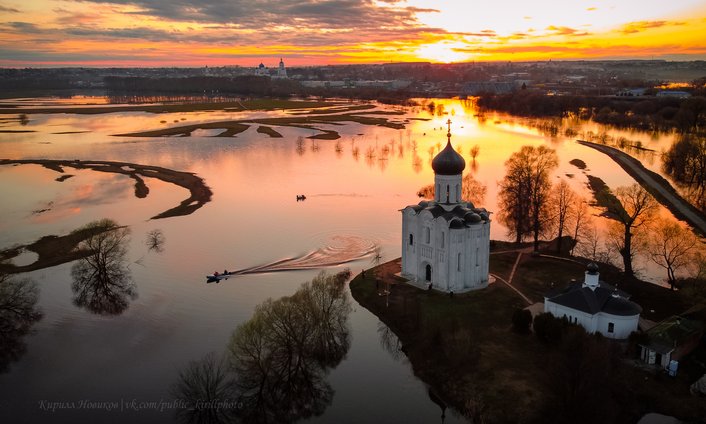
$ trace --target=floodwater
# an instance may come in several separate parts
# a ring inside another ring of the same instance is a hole
[[[467,171],[488,188],[482,207],[497,211],[497,182],[503,178],[505,160],[524,145],[547,145],[556,149],[561,162],[554,176],[566,179],[576,191],[587,197],[586,173],[600,177],[612,188],[633,183],[633,179],[604,154],[575,143],[575,137],[545,135],[530,121],[499,115],[479,117],[471,105],[453,100],[434,100],[447,114],[433,115],[423,108],[378,107],[382,110],[401,110],[406,114],[390,118],[401,122],[409,118],[403,130],[351,123],[318,125],[341,133],[341,140],[309,140],[312,130],[289,127],[274,127],[284,138],[272,138],[256,132],[257,124],[233,138],[210,137],[211,130],[195,131],[191,137],[135,138],[112,135],[209,121],[284,116],[289,112],[196,112],[162,113],[120,112],[97,115],[59,114],[28,115],[28,123],[13,118],[0,120],[0,130],[24,130],[33,132],[0,134],[0,158],[108,160],[158,166],[198,174],[213,191],[213,200],[190,215],[156,220],[148,219],[188,198],[187,190],[153,178],[144,179],[150,190],[146,198],[135,198],[133,182],[128,176],[67,168],[72,177],[60,182],[55,180],[61,174],[37,165],[0,166],[0,248],[29,243],[48,234],[62,235],[97,219],[109,218],[130,228],[125,255],[116,266],[126,278],[110,293],[89,292],[71,262],[21,275],[37,283],[42,317],[33,326],[34,333],[21,338],[27,349],[9,362],[9,369],[0,375],[0,416],[4,422],[72,422],[100,418],[100,422],[172,422],[175,418],[174,387],[189,361],[199,361],[211,352],[222,356],[234,330],[250,319],[261,302],[292,295],[323,268],[332,274],[348,266],[354,272],[400,256],[400,208],[418,202],[417,190],[433,181],[430,159],[446,142],[446,120],[452,119],[453,142],[467,161]],[[333,394],[319,415],[305,418],[306,422],[441,422],[442,412],[399,351],[392,350],[389,332],[374,315],[352,301],[353,309],[348,316],[351,344],[341,361],[323,375]],[[217,284],[206,284],[205,275],[225,269],[240,273]],[[635,132],[630,136],[664,149],[665,139]],[[505,240],[507,230],[494,220],[490,237]],[[13,259],[18,266],[33,262],[35,257],[26,252]],[[149,233],[158,230],[162,241],[157,249],[149,245]],[[78,104],[109,103],[103,98],[80,98]],[[568,162],[579,157],[589,168],[583,172]],[[23,104],[52,104],[51,99],[24,99]],[[461,421],[455,412],[446,410],[446,423]],[[582,122],[578,131],[606,131]],[[658,282],[658,269],[644,268],[647,276]],[[475,162],[469,156],[474,144],[481,148]],[[603,228],[606,220],[595,216],[598,227]]]

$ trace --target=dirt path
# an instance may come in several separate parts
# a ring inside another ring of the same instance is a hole
[[[675,216],[688,222],[694,230],[706,236],[706,220],[702,214],[688,202],[679,195],[669,182],[657,174],[645,168],[638,160],[619,150],[608,146],[579,140],[580,144],[593,148],[609,156],[627,172],[658,200],[662,204],[670,210]]]

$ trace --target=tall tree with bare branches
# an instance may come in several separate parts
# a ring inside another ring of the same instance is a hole
[[[568,183],[562,178],[559,183],[560,184],[555,185],[551,193],[553,214],[555,218],[557,234],[557,253],[561,253],[562,241],[562,237],[566,229],[567,231],[568,222],[576,196],[575,192],[570,187]]]
[[[558,166],[558,159],[555,151],[545,146],[523,146],[519,151],[512,154],[505,164],[507,169],[506,177],[499,183],[500,190],[499,194],[501,210],[499,214],[500,220],[508,227],[510,234],[515,236],[518,243],[527,235],[533,236],[535,250],[538,250],[538,242],[540,234],[547,230],[551,215],[548,210],[551,185],[549,178],[551,171]]]
[[[615,195],[619,202],[609,207],[609,211],[619,223],[619,227],[613,233],[612,242],[619,252],[622,258],[624,267],[624,272],[627,277],[634,277],[634,272],[632,264],[632,260],[636,253],[636,247],[632,240],[636,236],[636,231],[644,229],[653,217],[658,205],[655,199],[643,188],[639,184],[635,183],[633,185],[616,188]]]
[[[581,241],[586,233],[588,227],[591,223],[592,219],[590,213],[587,202],[581,197],[577,196],[574,200],[574,204],[572,208],[571,220],[572,234],[575,243],[570,252],[572,256],[576,247]]]
[[[695,235],[687,228],[683,227],[676,222],[660,219],[652,226],[648,240],[647,250],[649,258],[658,265],[666,270],[667,274],[667,279],[671,289],[674,290],[676,279],[676,273],[681,269],[694,263],[696,259],[696,253],[699,242]]]

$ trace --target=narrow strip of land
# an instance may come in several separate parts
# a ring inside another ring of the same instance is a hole
[[[178,205],[150,218],[157,219],[179,216],[189,215],[211,200],[212,192],[203,179],[192,173],[177,171],[161,167],[135,164],[123,162],[99,161],[29,159],[28,159],[20,160],[1,159],[0,165],[23,164],[36,164],[63,174],[65,166],[76,169],[90,169],[94,171],[124,174],[135,180],[135,197],[142,198],[147,196],[149,190],[142,177],[156,178],[169,183],[174,184],[189,190],[190,196]]]
[[[613,147],[581,140],[578,140],[578,143],[595,149],[609,156],[649,192],[662,204],[670,210],[675,216],[686,221],[697,231],[706,237],[706,219],[702,213],[679,195],[669,182],[659,175],[654,172],[647,169],[636,159],[625,153]]]

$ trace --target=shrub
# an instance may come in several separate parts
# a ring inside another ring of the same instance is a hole
[[[534,318],[533,327],[536,336],[541,341],[548,344],[555,344],[561,341],[564,324],[562,321],[566,321],[568,325],[568,321],[556,318],[550,313],[541,313]]]
[[[532,315],[530,311],[526,309],[522,309],[518,308],[514,312],[512,316],[512,320],[513,330],[514,331],[520,334],[526,334],[530,332],[530,326],[532,322]]]

